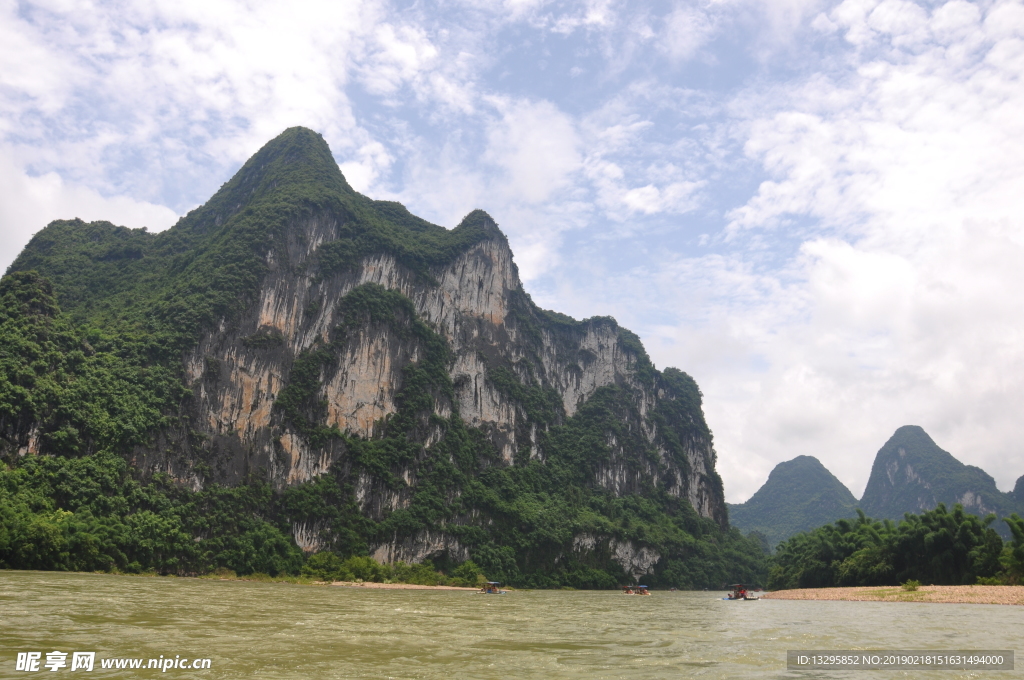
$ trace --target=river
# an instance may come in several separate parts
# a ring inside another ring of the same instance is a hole
[[[711,592],[654,592],[651,597],[629,597],[617,592],[517,591],[504,596],[483,596],[463,591],[382,590],[233,581],[34,572],[0,571],[0,678],[75,676],[69,655],[60,676],[16,672],[17,652],[53,652],[96,651],[95,670],[84,677],[133,678],[467,678],[589,678],[957,678],[980,677],[976,671],[786,671],[786,649],[1014,649],[1024,629],[1024,608],[993,605],[787,601],[728,602]],[[210,658],[210,670],[101,670],[102,658]],[[1019,670],[981,673],[983,677],[1022,676]]]

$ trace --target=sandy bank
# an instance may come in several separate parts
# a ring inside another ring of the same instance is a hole
[[[333,586],[354,587],[374,589],[399,589],[422,590],[450,590],[475,591],[480,589],[473,587],[439,586],[422,585],[398,583],[355,582],[349,582],[339,581],[328,584]]]
[[[1024,586],[921,586],[917,591],[909,592],[899,587],[851,587],[785,590],[768,593],[763,596],[769,599],[908,602],[924,602],[947,603],[1024,605]]]

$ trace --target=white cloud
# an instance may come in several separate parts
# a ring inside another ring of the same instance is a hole
[[[707,7],[698,7],[687,4],[680,4],[666,17],[664,30],[661,39],[662,48],[674,61],[686,61],[696,56],[705,45],[713,39],[718,29],[716,18],[709,12]]]
[[[409,26],[395,27],[387,22],[375,28],[374,37],[378,49],[373,51],[364,66],[364,76],[367,87],[371,93],[390,94],[419,77],[426,71],[431,70],[440,53],[427,37],[422,29]]]
[[[350,61],[373,26],[377,10],[371,3],[308,3],[301,12],[280,4],[249,6],[239,2],[186,2],[125,6],[100,3],[87,9],[74,4],[25,3],[20,11],[11,3],[1,9],[4,25],[12,25],[28,39],[29,48],[8,43],[0,48],[0,61],[29,77],[8,84],[4,120],[25,163],[41,172],[56,171],[70,179],[109,194],[126,191],[152,199],[167,195],[169,174],[194,164],[198,153],[220,165],[239,162],[265,141],[290,125],[305,124],[336,138],[354,138],[355,149],[370,141],[355,123],[342,88],[347,83]],[[141,161],[156,172],[124,172]]]
[[[356,191],[366,192],[372,187],[382,174],[388,170],[394,160],[384,145],[378,142],[368,142],[354,152],[355,159],[340,163],[339,166],[345,178]]]
[[[789,272],[801,283],[780,288],[757,305],[764,310],[806,302],[806,315],[780,324],[777,318],[736,338],[767,359],[769,369],[754,392],[730,396],[728,382],[714,376],[704,386],[712,421],[730,420],[719,442],[726,467],[740,468],[746,459],[765,474],[772,463],[801,454],[816,455],[859,494],[868,475],[864,453],[878,449],[894,428],[911,422],[922,425],[959,458],[989,470],[1005,489],[1024,471],[1024,458],[1019,450],[1019,412],[1023,406],[1024,322],[1015,310],[1024,308],[1024,201],[1024,120],[1012,113],[1024,110],[1024,91],[1020,87],[1015,27],[982,36],[982,16],[975,8],[953,1],[930,12],[904,2],[856,3],[849,0],[830,15],[861,46],[885,33],[896,52],[866,53],[855,78],[813,78],[787,92],[781,105],[752,122],[746,150],[774,175],[745,206],[733,212],[732,235],[771,228],[807,238]],[[1017,3],[1002,3],[990,11],[1012,16]],[[757,487],[737,485],[732,493],[744,498]]]
[[[492,102],[501,116],[490,125],[487,135],[488,143],[484,159],[503,169],[506,181],[502,183],[503,191],[527,203],[537,203],[547,200],[557,190],[566,186],[581,164],[580,143],[574,122],[554,105],[548,101],[507,100],[492,97]]]

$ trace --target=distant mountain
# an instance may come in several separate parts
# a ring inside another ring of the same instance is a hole
[[[1016,480],[1014,489],[1010,494],[1018,507],[1024,509],[1024,474]]]
[[[869,480],[860,506],[868,516],[878,519],[902,520],[904,513],[919,513],[935,508],[940,502],[950,508],[959,502],[967,512],[981,516],[994,512],[1001,518],[1020,510],[1024,482],[1018,480],[1014,493],[1003,493],[998,490],[992,477],[978,467],[963,464],[949,453],[939,448],[926,432],[919,426],[905,426],[898,429],[876,455]]]
[[[756,531],[764,535],[772,547],[795,534],[829,524],[841,518],[854,516],[857,501],[851,492],[813,456],[799,456],[795,459],[778,464],[770,474],[768,480],[745,504],[728,504],[730,523],[745,532]]]
[[[993,478],[980,468],[964,464],[938,446],[920,426],[905,426],[898,429],[877,453],[863,498],[858,502],[846,487],[814,457],[802,456],[775,466],[766,483],[744,504],[727,504],[731,524],[746,532],[756,531],[764,536],[771,547],[798,533],[832,523],[841,518],[854,516],[858,506],[871,518],[902,520],[905,513],[921,514],[944,502],[948,510],[958,503],[969,513],[980,516],[995,513],[1000,520],[1015,512],[1024,515],[1024,475],[1018,479],[1012,492],[1006,493],[999,491]],[[1005,523],[999,521],[992,526],[1005,538],[1010,535]]]

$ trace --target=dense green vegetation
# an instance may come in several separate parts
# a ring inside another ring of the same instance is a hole
[[[299,573],[321,579],[407,582],[429,585],[476,585],[481,570],[470,561],[460,565],[447,577],[430,564],[382,566],[359,552],[358,540],[345,551],[356,554],[343,561],[334,552],[317,553],[306,560],[289,536],[287,521],[274,523],[265,518],[302,514],[310,489],[298,487],[276,496],[265,483],[255,482],[230,488],[213,485],[198,494],[181,489],[162,476],[143,486],[132,479],[124,459],[111,454],[99,454],[76,459],[50,456],[29,457],[13,470],[0,472],[0,568],[94,571],[109,571],[125,573],[199,574],[229,571],[240,575],[263,574],[274,576]],[[330,478],[315,481],[314,486],[330,486]]]
[[[556,570],[550,562],[579,532],[612,535],[653,546],[666,553],[651,584],[682,587],[716,586],[738,575],[749,581],[759,580],[763,556],[758,547],[734,530],[727,532],[697,516],[684,500],[632,496],[619,499],[575,484],[557,490],[557,484],[581,476],[565,467],[553,482],[541,464],[492,468],[475,479],[445,461],[457,443],[469,448],[485,440],[464,429],[454,428],[424,465],[426,480],[418,485],[411,505],[377,524],[360,515],[336,471],[275,495],[266,483],[254,481],[232,488],[211,485],[199,492],[188,491],[159,476],[146,485],[133,480],[124,458],[107,452],[83,457],[27,456],[0,474],[0,567],[192,574],[229,569],[239,574],[307,573],[344,580],[402,580],[417,583],[442,582],[456,585],[463,566],[451,562],[435,565],[450,575],[446,580],[429,567],[381,567],[368,576],[352,564],[367,565],[367,541],[436,526],[470,508],[485,512],[501,524],[488,533],[475,525],[445,527],[471,547],[472,556],[489,578],[529,587],[610,588],[632,580],[606,555],[564,559]],[[318,561],[306,562],[289,535],[292,522],[319,521],[331,543],[327,553],[342,561],[331,568]],[[458,503],[445,504],[445,491],[464,483]],[[673,502],[677,516],[664,511]]]
[[[793,460],[780,463],[774,468],[765,484],[744,504],[729,505],[730,522],[744,531],[755,531],[765,536],[770,547],[800,532],[808,531],[841,518],[855,516],[856,500],[850,491],[815,458],[810,456],[799,456]]]
[[[714,588],[728,581],[763,581],[764,555],[759,543],[697,515],[689,503],[648,482],[616,495],[593,483],[595,472],[610,458],[609,437],[619,442],[631,472],[659,457],[648,440],[624,422],[640,418],[628,386],[604,386],[568,419],[558,395],[535,380],[528,365],[490,356],[486,380],[525,411],[542,458],[524,444],[510,463],[502,460],[484,431],[465,426],[454,404],[445,419],[435,414],[434,404],[452,401],[451,352],[445,341],[418,318],[409,299],[376,285],[358,286],[337,302],[337,323],[323,342],[296,356],[273,408],[273,417],[302,436],[308,446],[343,452],[327,474],[283,490],[273,490],[261,469],[233,488],[215,484],[193,413],[198,387],[185,381],[182,358],[210,328],[233,325],[252,306],[273,258],[286,258],[300,235],[289,227],[299,220],[331,223],[341,237],[320,246],[300,268],[316,281],[345,276],[364,256],[388,253],[422,280],[480,240],[499,234],[485,213],[473,212],[453,231],[429,224],[394,203],[373,201],[351,191],[322,140],[308,130],[292,129],[264,147],[207,203],[161,234],[77,220],[54,222],[35,236],[0,285],[0,567],[198,574],[229,570],[241,575],[257,573],[384,579],[472,581],[481,573],[495,580],[532,587],[611,587],[634,580],[613,557],[616,545],[641,546],[659,556],[649,585]],[[381,331],[409,346],[417,358],[404,367],[395,412],[378,424],[369,440],[328,426],[319,382],[356,335]],[[674,368],[658,373],[635,335],[618,328],[620,343],[634,359],[636,380],[677,397],[661,401],[653,416],[669,459],[685,471],[687,446],[711,440],[701,412],[701,395],[692,378]],[[428,565],[377,566],[369,557],[370,547],[387,540],[411,538],[424,531],[445,532],[468,552],[470,563],[445,553]],[[194,481],[140,473],[129,464],[141,450],[157,446],[170,431],[187,445],[178,452],[198,475]],[[523,291],[512,292],[510,315],[534,352],[543,328],[575,333],[582,323],[535,307]],[[356,505],[353,485],[360,474],[404,500],[399,509],[369,516]],[[284,336],[265,327],[240,340],[247,352],[283,352]],[[296,524],[312,527],[323,550],[307,559],[291,537]],[[216,381],[222,366],[207,356],[205,377]],[[586,536],[594,548],[579,549],[574,540]],[[710,483],[721,492],[721,479],[712,470]]]
[[[779,546],[771,561],[768,586],[773,589],[896,585],[910,581],[939,585],[957,585],[981,583],[1019,583],[1024,575],[1024,522],[1015,514],[1004,520],[1010,527],[1014,537],[1007,546],[991,526],[996,520],[995,514],[983,518],[968,514],[957,504],[951,513],[941,503],[937,508],[919,515],[908,514],[897,524],[890,520],[874,521],[859,510],[857,519],[845,519],[793,537]]]
[[[18,434],[32,427],[39,451],[72,456],[104,451],[123,451],[148,441],[153,430],[165,424],[173,406],[188,394],[180,379],[180,369],[153,360],[148,341],[130,333],[120,334],[90,324],[76,325],[60,311],[51,284],[34,272],[14,272],[0,280],[0,457],[13,455]]]
[[[126,460],[114,453],[102,453],[76,458],[52,456],[27,456],[11,469],[0,471],[0,568],[138,572],[151,570],[177,574],[204,573],[223,567],[239,573],[297,573],[304,560],[285,528],[263,518],[276,501],[267,484],[256,482],[231,488],[213,485],[201,492],[186,491],[160,476],[144,486],[132,479]]]

